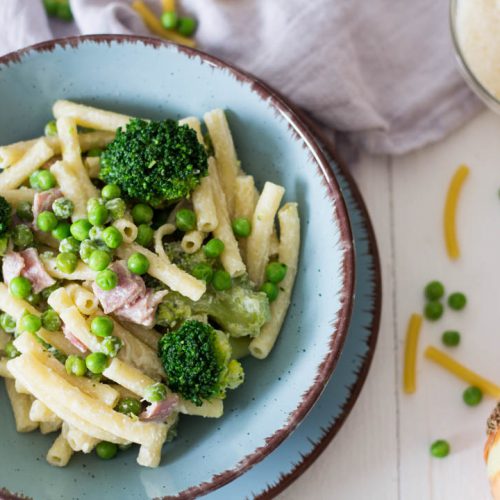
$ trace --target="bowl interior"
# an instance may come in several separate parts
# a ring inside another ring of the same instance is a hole
[[[324,384],[341,346],[342,331],[337,327],[348,318],[352,279],[352,260],[348,223],[334,185],[322,175],[314,150],[310,149],[291,124],[285,108],[278,109],[251,82],[239,79],[234,73],[192,53],[183,53],[173,46],[128,39],[118,40],[90,38],[21,53],[19,58],[0,61],[0,145],[41,135],[44,125],[51,117],[51,105],[56,99],[65,98],[134,115],[156,119],[199,115],[215,107],[226,108],[242,168],[256,177],[260,189],[269,180],[286,186],[286,201],[298,201],[302,225],[302,242],[300,266],[291,306],[277,345],[266,361],[244,359],[247,380],[240,389],[229,394],[223,419],[215,420],[187,417],[181,419],[178,439],[165,446],[162,464],[158,469],[145,469],[136,465],[137,447],[122,453],[113,461],[104,463],[91,455],[76,455],[66,469],[51,468],[43,458],[56,435],[16,434],[9,404],[0,405],[0,418],[3,424],[0,458],[0,486],[39,499],[71,498],[75,495],[102,499],[127,497],[135,499],[174,495],[193,487],[211,488],[225,481],[268,452],[277,443],[276,436],[291,431],[312,401],[303,402],[304,395],[318,392],[318,386]],[[2,384],[0,398],[6,399]]]

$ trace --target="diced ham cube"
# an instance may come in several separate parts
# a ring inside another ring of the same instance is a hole
[[[175,394],[170,394],[165,400],[155,403],[153,403],[144,410],[139,416],[141,421],[158,422],[164,422],[168,416],[170,416],[177,406],[179,402],[179,397]]]
[[[48,190],[36,193],[34,197],[33,207],[32,209],[35,222],[37,217],[42,211],[51,211],[53,202],[58,199],[63,197],[63,194],[58,188]]]
[[[133,302],[127,304],[119,309],[115,310],[114,314],[120,318],[149,328],[154,327],[155,316],[156,310],[159,304],[168,291],[164,290],[155,292],[151,289],[147,289],[144,294],[140,296]]]
[[[10,283],[10,281],[16,277],[20,276],[25,266],[24,260],[21,254],[13,251],[8,251],[3,259],[2,270],[4,282],[8,284]]]

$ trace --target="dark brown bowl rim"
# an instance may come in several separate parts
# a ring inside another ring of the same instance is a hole
[[[49,40],[10,53],[0,57],[0,67],[21,62],[22,56],[35,52],[52,52],[57,47],[67,47],[76,48],[83,42],[91,41],[99,44],[106,43],[138,43],[155,48],[168,47],[175,49],[191,58],[196,57],[216,68],[226,70],[238,81],[249,84],[250,88],[284,117],[297,139],[302,141],[309,151],[319,170],[327,189],[329,197],[334,205],[334,212],[339,225],[340,235],[340,244],[344,249],[342,267],[343,284],[340,309],[333,324],[333,329],[330,339],[330,348],[317,371],[315,382],[303,396],[300,404],[290,415],[286,425],[267,438],[264,446],[255,450],[238,463],[234,469],[228,470],[213,476],[211,480],[196,486],[191,487],[174,496],[163,497],[166,499],[183,499],[194,498],[219,488],[238,477],[274,450],[300,423],[320,396],[338,361],[347,333],[353,305],[354,279],[355,275],[353,238],[347,209],[338,184],[321,149],[312,133],[289,105],[273,90],[251,75],[215,57],[196,49],[181,46],[165,40],[149,37],[130,35],[85,35]]]

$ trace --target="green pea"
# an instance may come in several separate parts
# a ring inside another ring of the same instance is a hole
[[[2,313],[0,316],[0,325],[3,330],[8,333],[14,333],[16,330],[16,322],[14,318],[6,313]]]
[[[59,219],[64,220],[69,219],[72,215],[74,210],[74,206],[73,202],[69,199],[65,198],[60,198],[55,200],[52,205],[52,209],[55,215]]]
[[[424,312],[425,317],[429,320],[434,321],[438,320],[442,315],[443,313],[443,307],[441,303],[437,301],[430,301],[425,305]]]
[[[161,401],[165,399],[167,395],[167,388],[164,384],[160,383],[156,383],[149,386],[145,389],[144,399],[150,403],[153,403]]]
[[[251,232],[251,222],[246,218],[237,218],[233,220],[232,225],[233,233],[238,237],[242,237],[244,238],[249,236]]]
[[[79,254],[81,259],[87,264],[88,264],[91,254],[95,251],[100,249],[98,243],[95,241],[88,239],[83,241],[82,241],[79,248]]]
[[[138,231],[137,236],[135,242],[141,246],[148,247],[152,243],[154,235],[154,231],[149,225],[145,224],[140,224],[138,227]]]
[[[88,264],[91,269],[95,271],[101,271],[107,268],[111,261],[111,257],[109,253],[103,250],[96,250],[92,252],[89,258]]]
[[[115,220],[122,218],[125,214],[126,210],[126,204],[124,200],[120,198],[115,198],[110,200],[105,203],[106,208],[108,209],[112,219]]]
[[[19,322],[19,326],[18,328],[20,332],[25,332],[36,333],[42,327],[42,323],[41,318],[33,314],[27,313],[20,318]]]
[[[87,151],[87,156],[90,157],[100,157],[103,151],[102,149],[98,148],[92,148]]]
[[[50,120],[45,126],[44,130],[44,134],[47,136],[55,136],[58,134],[56,121],[54,120]],[[53,0],[48,2],[44,0],[44,3],[54,3]]]
[[[162,14],[161,19],[162,24],[164,28],[168,30],[172,30],[176,28],[178,23],[178,17],[175,11],[167,11]]]
[[[51,235],[56,239],[60,241],[61,241],[71,236],[71,233],[70,228],[71,224],[69,222],[61,221],[60,221],[55,228],[51,231]]]
[[[102,374],[106,368],[108,363],[108,356],[101,352],[95,352],[90,354],[86,357],[85,362],[87,368],[91,373],[96,374]]]
[[[110,226],[105,229],[102,234],[102,239],[107,246],[112,249],[116,249],[121,245],[123,241],[123,237],[121,233],[116,227]]]
[[[448,305],[451,309],[456,310],[462,310],[465,306],[467,302],[466,296],[462,293],[460,292],[456,292],[451,294],[448,298]]]
[[[232,285],[231,277],[230,277],[229,273],[223,270],[216,270],[213,275],[212,281],[212,285],[216,290],[221,291],[230,289]]]
[[[56,290],[61,287],[61,283],[57,282],[55,284],[48,287],[41,291],[40,294],[43,300],[46,301],[47,301],[49,296]]]
[[[57,7],[57,17],[63,21],[68,22],[72,21],[73,19],[71,8],[68,2],[61,2]]]
[[[95,450],[98,457],[104,460],[108,460],[113,459],[117,455],[118,451],[118,446],[114,443],[109,442],[105,441],[101,441],[96,445]]]
[[[189,37],[194,34],[197,28],[197,22],[194,18],[190,17],[180,17],[178,21],[177,28],[178,33],[184,36]]]
[[[79,356],[74,355],[70,355],[66,360],[65,365],[66,370],[69,375],[74,375],[78,377],[81,377],[85,375],[87,369],[85,360]]]
[[[112,335],[114,328],[114,324],[110,317],[104,316],[97,316],[92,319],[91,324],[91,332],[95,335],[99,337],[107,337]]]
[[[108,336],[103,339],[100,345],[101,351],[111,358],[116,357],[119,351],[123,345],[123,343],[121,339],[115,336]]]
[[[16,209],[16,213],[17,215],[22,221],[31,222],[33,221],[33,217],[32,206],[30,202],[26,201],[21,201],[23,202],[20,202]]]
[[[57,227],[58,221],[56,217],[53,212],[47,211],[42,211],[37,217],[36,224],[39,229],[44,232],[50,232]]]
[[[146,273],[149,269],[150,264],[148,258],[139,252],[135,252],[128,258],[127,262],[127,266],[129,270],[133,273],[138,275],[142,275]]]
[[[51,331],[60,331],[62,323],[59,316],[55,310],[51,309],[47,309],[49,310],[44,311],[41,317],[42,325],[46,330]]]
[[[73,237],[71,236],[70,236],[60,241],[59,246],[59,252],[67,252],[78,253],[80,249],[80,242]]]
[[[32,290],[32,286],[30,281],[26,277],[19,276],[14,278],[10,281],[9,290],[12,296],[22,299],[26,299],[30,294]]]
[[[219,239],[213,238],[206,243],[203,247],[203,250],[206,256],[210,258],[215,258],[221,255],[225,247],[223,242]]]
[[[34,241],[34,236],[32,231],[27,225],[23,224],[18,224],[20,225],[15,226],[12,232],[12,240],[15,246],[20,249],[24,249],[29,247],[33,245]]]
[[[274,283],[268,281],[268,282],[263,283],[260,289],[263,292],[267,295],[269,302],[273,302],[277,298],[279,294],[279,290],[278,286]]]
[[[444,296],[445,290],[444,285],[439,281],[430,281],[426,286],[424,290],[424,295],[429,301],[433,301],[438,300]]]
[[[59,2],[59,0],[43,0],[43,3],[48,16],[49,16],[53,17],[57,15],[57,9]]]
[[[438,440],[433,443],[432,444],[430,448],[431,455],[435,457],[436,458],[443,458],[447,456],[449,454],[450,450],[450,446],[448,442],[444,440]]]
[[[62,272],[66,274],[70,274],[74,272],[77,266],[78,262],[78,258],[76,254],[69,252],[59,253],[56,259],[56,265],[58,269]]]
[[[90,222],[86,219],[80,219],[73,223],[70,228],[71,233],[73,237],[77,240],[81,242],[89,238],[89,232],[92,226]]]
[[[98,272],[96,279],[97,284],[102,290],[107,291],[114,289],[118,283],[118,277],[116,273],[109,269]]]
[[[36,170],[30,175],[29,179],[29,183],[31,188],[36,190],[40,190],[40,187],[38,181],[38,177],[40,173],[40,170]]]
[[[7,253],[10,239],[8,234],[4,234],[3,236],[0,236],[0,257],[3,257]]]
[[[32,292],[26,299],[27,302],[35,307],[39,305],[42,299],[41,294]]]
[[[41,170],[37,177],[37,181],[38,187],[36,188],[45,191],[52,189],[56,184],[56,180],[53,174],[48,170]]]
[[[9,341],[5,346],[4,348],[5,354],[8,359],[13,359],[21,354],[17,349],[14,344],[13,341]]]
[[[112,200],[120,197],[121,195],[121,190],[118,185],[114,184],[108,184],[102,188],[101,195],[104,200]]]
[[[106,207],[102,205],[98,205],[88,212],[87,216],[90,223],[94,226],[101,226],[105,224],[108,219],[109,215],[109,211]]]
[[[275,284],[281,282],[285,278],[287,271],[287,265],[279,262],[271,262],[266,266],[265,273],[267,281]]]
[[[90,229],[89,234],[89,238],[94,241],[98,243],[102,240],[102,234],[104,230],[104,226],[94,226]]]
[[[188,209],[182,209],[177,211],[175,216],[176,226],[179,230],[185,232],[194,230],[196,227],[196,215],[192,210]]]
[[[191,274],[197,279],[205,281],[206,283],[210,283],[213,277],[214,272],[212,268],[209,264],[205,263],[199,263],[193,267]]]
[[[134,415],[138,416],[142,411],[142,407],[141,403],[138,399],[134,398],[127,397],[120,400],[118,404],[115,409],[117,411],[124,414],[129,415]]]
[[[442,343],[447,346],[450,347],[454,347],[459,345],[460,341],[460,334],[458,331],[454,331],[450,330],[451,331],[445,331],[442,335]]]
[[[483,393],[479,387],[471,386],[466,389],[463,393],[463,399],[465,403],[469,406],[475,406],[479,405],[483,397]]]
[[[94,198],[89,198],[86,205],[87,212],[89,212],[99,207],[104,205],[104,201],[98,198],[92,197]]]
[[[141,203],[135,205],[132,209],[132,216],[135,224],[139,224],[148,223],[152,221],[154,213],[152,208],[148,205]]]

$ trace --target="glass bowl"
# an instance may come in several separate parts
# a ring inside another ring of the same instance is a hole
[[[460,71],[463,77],[469,86],[480,99],[491,109],[500,115],[500,100],[495,97],[479,80],[469,65],[461,48],[457,28],[457,15],[462,0],[450,0],[450,26],[453,43]]]

